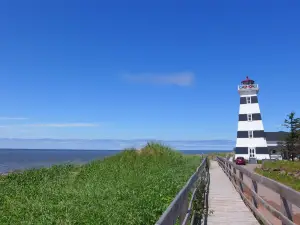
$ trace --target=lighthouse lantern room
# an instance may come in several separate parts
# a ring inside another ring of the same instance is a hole
[[[264,129],[257,96],[259,89],[258,84],[255,84],[255,81],[248,78],[247,75],[246,80],[242,81],[238,87],[238,91],[240,96],[240,101],[239,114],[237,136],[235,152],[235,158],[239,157],[243,157],[248,160],[254,159],[255,160],[270,159]]]

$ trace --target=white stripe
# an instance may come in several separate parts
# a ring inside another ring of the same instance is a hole
[[[260,111],[259,104],[257,103],[253,103],[251,104],[240,104],[239,114],[245,114],[256,113],[260,113]]]
[[[238,131],[242,131],[259,130],[264,130],[263,124],[261,120],[257,120],[259,121],[239,121],[238,124]]]
[[[257,95],[259,91],[257,90],[250,90],[252,91],[248,90],[240,90],[238,91],[241,97],[242,95],[242,97],[249,96],[253,96]]]
[[[248,90],[243,89],[239,89],[238,91],[241,97],[242,96],[257,95],[259,90],[257,89],[250,89],[252,90],[246,89]]]
[[[254,96],[256,96],[258,95],[254,93],[250,93],[248,94],[241,94],[240,97]]]
[[[266,138],[237,138],[236,145],[236,147],[267,147],[267,143],[265,139]]]

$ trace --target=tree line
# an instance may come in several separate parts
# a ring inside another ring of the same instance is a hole
[[[283,139],[283,140],[278,143],[279,148],[281,153],[283,157],[283,159],[292,160],[294,161],[295,158],[300,156],[300,118],[296,116],[295,112],[290,112],[292,113],[288,114],[282,126],[286,127],[288,130],[287,134]]]

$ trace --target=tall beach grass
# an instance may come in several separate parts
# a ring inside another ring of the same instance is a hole
[[[199,165],[201,160],[199,156],[187,156],[175,151],[168,147],[155,143],[150,143],[139,151],[132,149],[128,149],[114,156],[92,162],[85,165],[62,165],[49,168],[27,170],[20,173],[13,173],[0,177],[0,224],[85,224],[122,225],[131,224],[137,225],[154,224],[195,170]]]

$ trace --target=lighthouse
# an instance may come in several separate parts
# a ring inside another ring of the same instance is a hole
[[[243,157],[247,160],[257,160],[268,159],[270,158],[267,145],[266,136],[264,130],[260,109],[258,101],[258,96],[259,88],[255,81],[248,78],[247,75],[246,80],[242,81],[240,85],[238,85],[238,90],[240,97],[240,101],[238,123],[237,138],[236,143],[235,154],[235,158],[239,157]]]

